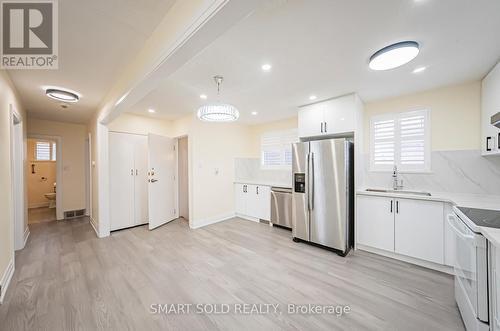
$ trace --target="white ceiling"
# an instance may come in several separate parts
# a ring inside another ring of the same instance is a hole
[[[20,95],[23,104],[30,115],[39,118],[80,123],[86,123],[111,87],[124,67],[136,56],[146,40],[176,0],[64,0],[58,2],[59,8],[59,70],[10,70],[9,74]],[[76,104],[70,104],[70,108],[65,110],[60,107],[60,103],[45,96],[42,86],[56,86],[76,91],[81,94],[81,100]]]
[[[309,102],[309,94],[317,95],[319,100],[355,91],[366,101],[404,94],[482,78],[500,58],[500,44],[497,40],[500,33],[500,1],[495,0],[305,0],[273,0],[227,32],[171,76],[129,111],[139,114],[174,119],[195,111],[204,101],[199,98],[200,93],[206,93],[212,101],[215,97],[215,87],[212,77],[218,73],[225,77],[221,99],[238,107],[241,113],[241,121],[245,123],[259,123],[295,116],[298,106]],[[421,53],[413,62],[391,71],[377,72],[367,69],[368,58],[377,50],[389,44],[405,40],[417,40],[421,45]],[[270,63],[274,68],[265,74],[260,68],[263,63]],[[419,74],[412,73],[415,67],[426,65],[427,70]],[[147,108],[155,108],[156,115],[148,115]],[[258,116],[249,115],[253,111],[258,111]]]

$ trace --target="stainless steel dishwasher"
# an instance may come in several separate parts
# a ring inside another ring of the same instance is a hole
[[[291,229],[292,225],[292,189],[289,188],[273,187],[271,189],[271,224]]]

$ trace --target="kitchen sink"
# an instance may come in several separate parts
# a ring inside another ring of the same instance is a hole
[[[403,190],[383,189],[366,189],[366,191],[371,192],[389,193],[406,194],[410,195],[414,195],[431,196],[431,193],[422,191],[417,191]]]

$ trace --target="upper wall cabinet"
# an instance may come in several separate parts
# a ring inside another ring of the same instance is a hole
[[[491,124],[491,116],[500,111],[500,63],[498,63],[488,75],[482,80],[482,87],[481,108],[482,106],[481,117],[482,133],[481,146],[483,155],[500,155],[500,130]]]
[[[299,138],[347,133],[350,132],[355,132],[360,124],[360,113],[362,110],[362,102],[356,94],[351,94],[301,107],[300,107],[298,115]]]

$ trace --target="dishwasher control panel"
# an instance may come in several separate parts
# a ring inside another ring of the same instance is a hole
[[[297,193],[305,193],[305,174],[303,173],[295,173],[294,176],[294,191]]]

